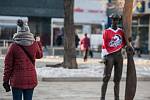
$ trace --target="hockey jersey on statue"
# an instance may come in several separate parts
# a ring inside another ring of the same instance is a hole
[[[109,29],[104,30],[103,34],[103,38],[102,42],[103,40],[102,44],[103,42],[102,47],[102,52],[101,55],[102,53],[102,58],[106,55],[116,52],[122,49],[125,45],[125,41],[124,34],[121,28],[118,28],[115,30],[111,28],[107,28]]]

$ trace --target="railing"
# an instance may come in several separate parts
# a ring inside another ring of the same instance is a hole
[[[0,40],[0,47],[7,47],[14,41],[11,40]]]

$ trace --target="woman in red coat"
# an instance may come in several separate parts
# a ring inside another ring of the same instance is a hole
[[[88,52],[90,47],[90,40],[87,36],[87,33],[85,33],[84,36],[85,37],[81,39],[80,44],[81,48],[80,46],[82,53],[83,51],[83,58],[84,62],[87,61]]]
[[[32,96],[34,88],[37,86],[37,77],[35,67],[35,59],[39,59],[42,58],[43,55],[42,48],[40,41],[35,41],[33,34],[28,31],[25,32],[21,31],[17,33],[13,36],[14,43],[11,44],[6,55],[4,64],[5,64],[3,79],[3,85],[7,92],[10,91],[10,85],[12,89],[13,99],[14,100],[22,100],[22,94],[24,98],[24,100],[32,100]],[[27,51],[30,56],[30,59],[25,52],[20,46],[21,46]],[[31,60],[32,58],[32,62]]]

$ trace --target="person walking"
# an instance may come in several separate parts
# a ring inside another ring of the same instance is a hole
[[[90,47],[90,40],[87,36],[87,33],[85,33],[83,38],[81,39],[80,44],[81,48],[80,46],[82,53],[83,51],[83,58],[84,62],[87,61],[88,52]]]
[[[111,17],[112,21],[112,26],[109,28],[104,30],[103,35],[102,53],[102,57],[104,60],[105,68],[104,66],[103,83],[101,89],[101,100],[105,100],[105,96],[107,88],[108,83],[111,76],[111,73],[114,65],[114,95],[115,100],[119,100],[119,89],[120,81],[122,76],[123,62],[123,57],[121,53],[121,49],[125,46],[126,42],[125,36],[123,30],[117,26],[119,19],[120,21],[121,16],[113,14]]]
[[[80,39],[77,34],[76,32],[75,37],[75,47],[77,48],[79,44]]]
[[[134,43],[135,53],[139,56],[137,57],[141,57],[141,53],[140,42],[140,37],[141,36],[137,35],[135,40]]]
[[[8,92],[12,90],[12,92],[13,100],[22,100],[22,94],[24,99],[25,100],[32,100],[32,97],[34,89],[37,85],[37,76],[35,68],[35,59],[39,59],[42,58],[43,55],[42,46],[39,40],[39,37],[36,38],[36,42],[33,35],[29,30],[25,30],[27,31],[17,31],[17,32],[13,37],[13,41],[14,41],[10,46],[5,57],[4,65],[3,82],[3,86],[7,93]]]

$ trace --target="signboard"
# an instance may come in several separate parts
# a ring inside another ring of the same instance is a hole
[[[98,24],[107,23],[107,18],[106,14],[107,2],[109,1],[105,0],[75,0],[74,7],[74,22],[77,23],[92,24]]]
[[[123,11],[124,3],[125,5],[125,0],[117,0],[113,2],[107,4],[107,14],[109,17],[112,13],[116,13],[122,15]]]
[[[150,0],[134,0],[133,9],[134,14],[150,14]]]

